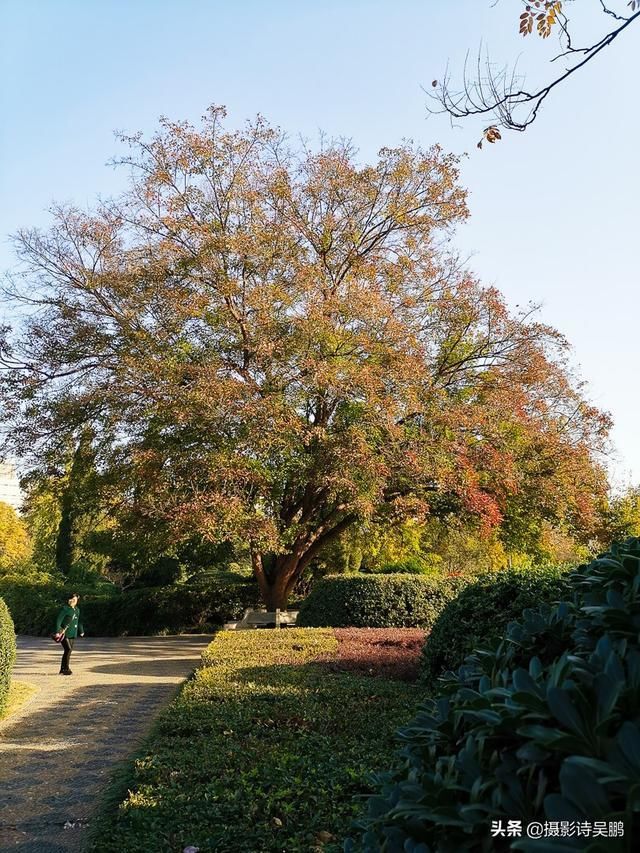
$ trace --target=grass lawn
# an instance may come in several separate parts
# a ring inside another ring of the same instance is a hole
[[[340,634],[330,629],[290,629],[279,631],[220,632],[204,654],[204,664],[161,716],[138,759],[113,792],[95,829],[91,849],[97,853],[178,853],[191,846],[203,853],[338,852],[360,807],[353,797],[370,792],[370,773],[387,768],[394,750],[394,731],[411,717],[423,693],[414,683],[389,678],[391,659],[416,658],[422,642],[423,633],[361,629]],[[407,667],[398,666],[399,676],[407,678]]]
[[[30,697],[37,691],[36,687],[28,683],[12,681],[10,685],[7,704],[2,712],[0,712],[0,720],[3,720],[20,710]]]

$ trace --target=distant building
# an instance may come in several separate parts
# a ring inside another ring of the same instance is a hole
[[[0,501],[8,504],[13,507],[16,511],[19,510],[22,503],[22,495],[15,467],[9,463],[0,463]]]

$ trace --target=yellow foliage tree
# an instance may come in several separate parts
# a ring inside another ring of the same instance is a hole
[[[31,556],[32,550],[30,539],[24,524],[12,507],[4,502],[0,502],[0,570],[5,570],[12,567],[18,562],[27,559]]]

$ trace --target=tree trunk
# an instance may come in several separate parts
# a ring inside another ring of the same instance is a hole
[[[285,610],[289,596],[303,567],[301,556],[289,554],[275,556],[269,555],[272,559],[268,559],[266,555],[255,553],[252,557],[253,569],[260,588],[263,601],[268,611]]]
[[[337,537],[357,520],[355,514],[348,514],[340,519],[331,527],[324,523],[318,529],[314,535],[299,540],[293,551],[286,554],[252,552],[252,563],[255,576],[260,588],[263,600],[268,611],[279,609],[286,609],[288,599],[298,579],[306,567],[321,550],[323,546]]]
[[[65,576],[69,575],[73,560],[73,524],[72,520],[73,508],[73,502],[70,486],[67,486],[63,493],[61,503],[61,515],[56,540],[55,557],[58,570]]]
[[[282,588],[282,585],[277,582],[270,586],[265,595],[263,594],[264,601],[267,611],[272,612],[277,609],[286,610],[287,606],[288,594],[286,590]]]

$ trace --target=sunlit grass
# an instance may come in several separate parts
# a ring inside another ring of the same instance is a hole
[[[10,686],[7,705],[0,713],[0,719],[3,720],[20,710],[33,694],[37,692],[37,688],[33,685],[28,683],[16,681],[12,681]]]

